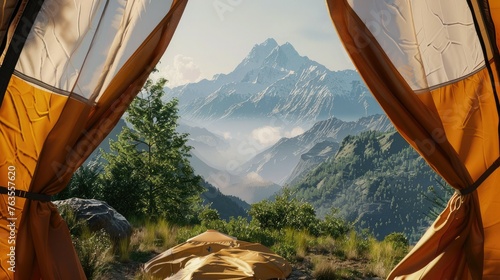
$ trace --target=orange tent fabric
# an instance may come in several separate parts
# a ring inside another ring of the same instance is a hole
[[[72,174],[111,130],[144,83],[168,45],[188,0],[152,1],[139,0],[131,1],[6,0],[0,8],[0,42],[2,49],[0,72],[0,83],[5,82],[6,90],[1,92],[0,123],[0,184],[3,188],[0,203],[0,279],[86,279],[72,244],[67,226],[48,197],[61,191],[67,184]]]
[[[456,191],[446,208],[402,262],[393,270],[387,279],[500,279],[500,217],[497,213],[500,205],[500,191],[496,183],[500,178],[499,120],[500,104],[498,94],[499,39],[498,34],[500,15],[498,1],[461,0],[457,1],[438,0],[434,1],[326,0],[330,14],[342,41],[362,77],[399,132]]]
[[[145,272],[155,277],[163,279],[239,279],[243,280],[250,279],[285,279],[291,272],[291,266],[285,259],[277,255],[266,247],[260,244],[240,241],[233,237],[226,235],[214,230],[208,230],[208,231],[192,238],[183,243],[171,248],[147,262],[144,267]]]

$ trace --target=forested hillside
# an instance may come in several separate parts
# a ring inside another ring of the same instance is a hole
[[[295,193],[296,197],[309,202],[315,207],[320,215],[327,213],[331,207],[338,208],[341,216],[354,223],[359,228],[366,228],[372,231],[376,237],[381,238],[392,232],[403,232],[413,241],[419,238],[430,222],[430,209],[437,207],[432,201],[436,196],[445,197],[449,196],[449,191],[442,187],[443,181],[412,148],[407,144],[397,132],[382,133],[378,132],[366,132],[356,136],[349,136],[344,139],[337,154],[326,161],[310,172],[300,181],[290,187]]]
[[[246,210],[250,208],[250,205],[245,202],[237,197],[233,196],[227,196],[221,193],[218,189],[207,182],[203,180],[201,184],[206,190],[201,196],[204,201],[204,203],[209,204],[211,208],[216,209],[221,219],[228,221],[230,217],[243,217],[247,218],[248,214]]]

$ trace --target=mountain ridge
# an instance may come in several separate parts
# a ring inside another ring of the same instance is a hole
[[[348,135],[355,135],[365,131],[371,130],[386,131],[393,129],[393,126],[385,115],[375,115],[361,118],[357,121],[346,122],[336,118],[332,118],[315,123],[311,128],[302,134],[291,138],[283,138],[269,148],[258,154],[241,166],[238,170],[239,174],[256,173],[266,180],[281,184],[291,180],[290,175],[299,162],[301,155],[307,152],[316,144],[323,141],[339,142]]]
[[[384,132],[367,131],[355,136],[346,136],[341,144],[338,152],[310,171],[294,184],[290,186],[297,198],[311,203],[315,208],[320,216],[324,215],[329,212],[332,207],[338,209],[341,217],[355,224],[357,228],[370,230],[380,239],[392,232],[403,232],[414,242],[419,239],[431,222],[430,218],[426,214],[436,207],[429,198],[437,196],[445,199],[450,196],[441,186],[445,184],[412,147],[395,131]]]
[[[214,75],[213,79],[185,85],[166,90],[169,97],[177,97],[180,101],[180,112],[182,116],[191,120],[204,121],[215,121],[227,119],[237,119],[268,118],[274,116],[282,117],[288,122],[296,124],[305,123],[312,123],[329,118],[333,116],[343,119],[357,119],[361,117],[381,113],[381,109],[364,84],[358,73],[353,70],[332,71],[305,56],[301,56],[290,43],[279,44],[271,38],[260,44],[256,44],[245,58],[230,73]]]

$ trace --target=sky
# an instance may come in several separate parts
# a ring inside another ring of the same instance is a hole
[[[153,77],[163,76],[170,82],[166,85],[172,87],[200,80],[204,78],[211,79],[215,74],[231,72],[246,56],[254,45],[262,43],[268,38],[274,38],[280,45],[288,42],[292,44],[300,54],[318,62],[324,65],[331,70],[355,69],[354,68],[339,39],[332,23],[324,0],[190,0],[169,46],[157,67],[159,71]]]

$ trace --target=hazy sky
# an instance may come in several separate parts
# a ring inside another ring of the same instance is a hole
[[[210,79],[214,74],[227,73],[233,70],[237,65],[248,53],[255,44],[261,43],[268,38],[273,38],[280,44],[290,42],[301,55],[307,56],[311,59],[323,64],[331,70],[354,69],[337,35],[328,13],[325,0],[190,0],[169,47],[158,66],[160,73],[170,81],[170,87],[206,78]]]

